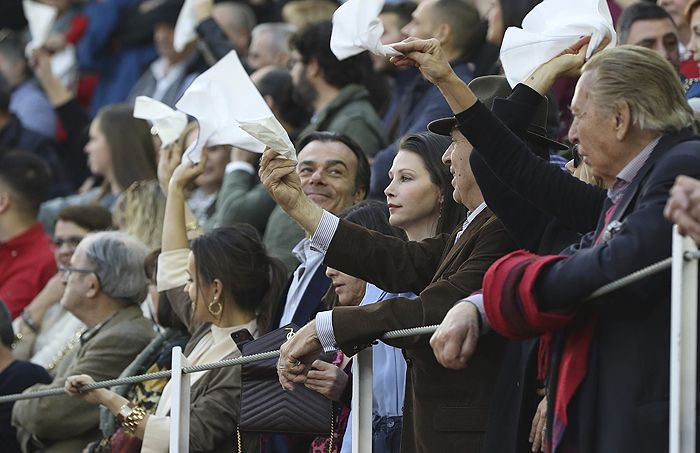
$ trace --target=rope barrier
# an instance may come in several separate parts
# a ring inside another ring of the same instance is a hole
[[[601,287],[584,300],[588,301],[598,298],[644,278],[662,271],[671,267],[672,259],[670,257],[646,267]],[[216,362],[186,367],[182,369],[183,374],[187,374],[226,367],[235,366],[279,357],[281,351],[277,350]],[[171,371],[162,371],[158,372],[103,381],[83,386],[80,391],[85,391],[111,387],[119,385],[134,384],[150,380],[167,378],[171,377]],[[37,391],[10,395],[0,396],[0,404],[28,399],[65,395],[64,387],[58,387]],[[388,332],[381,336],[380,339],[391,339],[435,333],[439,325],[432,325],[405,329],[401,329]],[[700,259],[700,251],[686,252],[684,258],[687,260]]]

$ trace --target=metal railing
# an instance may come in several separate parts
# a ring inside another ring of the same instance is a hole
[[[695,451],[696,389],[696,377],[698,261],[700,254],[692,240],[680,236],[674,226],[672,257],[660,261],[600,288],[591,294],[586,300],[597,298],[664,270],[672,267],[671,314],[670,412],[669,429],[669,453],[691,453]],[[81,390],[91,390],[141,382],[154,379],[170,378],[172,388],[170,444],[169,453],[189,453],[190,373],[246,364],[279,356],[279,351],[272,351],[206,364],[190,366],[178,346],[173,351],[172,370],[98,382],[84,386]],[[358,353],[353,365],[353,398],[352,403],[353,443],[353,453],[372,453],[372,350],[369,348]],[[12,395],[0,396],[0,403],[10,402],[25,399],[65,395],[63,387]],[[386,332],[380,339],[387,339],[434,333],[438,326],[434,325]]]

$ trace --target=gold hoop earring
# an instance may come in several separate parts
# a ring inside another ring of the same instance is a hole
[[[208,310],[210,314],[216,317],[217,317],[221,314],[223,307],[216,297],[215,296],[211,302],[210,302],[208,306]],[[212,308],[216,306],[217,307],[216,309]]]

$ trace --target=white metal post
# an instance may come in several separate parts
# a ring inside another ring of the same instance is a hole
[[[183,354],[180,347],[175,347],[172,351],[171,384],[170,438],[169,445],[169,453],[189,453],[190,404],[190,374],[182,374],[182,368],[190,365]]]
[[[372,348],[366,348],[358,353],[353,360],[353,391],[351,411],[352,419],[352,453],[372,453],[372,407],[373,403],[372,392],[373,369],[372,366]]]
[[[669,447],[669,453],[695,453],[696,387],[697,312],[698,266],[697,259],[685,260],[685,253],[698,250],[693,241],[680,235],[677,226],[673,228],[673,250],[671,304],[671,345]]]

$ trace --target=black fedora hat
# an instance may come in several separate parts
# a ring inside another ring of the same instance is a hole
[[[468,85],[477,97],[485,106],[491,110],[496,98],[506,98],[511,94],[512,90],[504,76],[492,76],[484,76],[473,79]],[[526,133],[527,138],[533,142],[544,146],[550,149],[561,150],[567,150],[568,146],[546,137],[547,101],[546,96],[540,104],[530,124]],[[428,124],[428,130],[436,134],[449,136],[452,130],[457,124],[457,120],[453,117],[448,117],[435,120]]]

